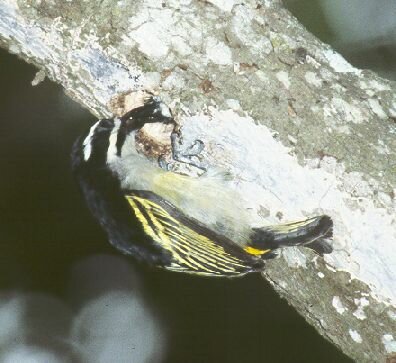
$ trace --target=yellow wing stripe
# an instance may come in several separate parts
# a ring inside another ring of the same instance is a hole
[[[145,208],[152,210],[156,215],[161,217],[161,223],[170,228],[166,231],[171,235],[179,240],[184,244],[188,244],[190,247],[198,252],[206,255],[207,256],[215,256],[218,254],[224,254],[223,248],[215,244],[209,239],[203,236],[198,234],[190,229],[182,225],[159,206],[151,201],[146,199],[135,197],[140,202],[145,202]],[[188,239],[189,238],[184,237],[185,235],[191,237],[200,236],[200,239],[206,242],[208,241],[210,242],[205,244],[205,249],[200,248],[202,244],[191,244]],[[229,263],[235,263],[241,267],[245,266],[237,263],[241,261],[240,260],[228,254],[222,256],[222,259]]]
[[[210,272],[210,270],[199,264],[191,260],[188,256],[188,252],[179,244],[172,243],[172,241],[164,231],[164,227],[159,223],[157,219],[151,218],[151,220],[156,228],[155,230],[151,227],[144,215],[141,212],[138,206],[132,198],[128,197],[127,198],[130,204],[134,210],[137,217],[142,224],[145,232],[152,238],[157,242],[161,244],[163,248],[164,248],[171,252],[174,257],[176,261],[186,264],[190,268],[194,270],[199,270],[199,269]],[[151,217],[153,216],[149,212],[151,208],[145,209]],[[188,257],[182,258],[183,255]]]
[[[153,223],[158,230],[156,231],[150,226],[147,220],[141,212],[136,203],[131,197],[127,197],[127,199],[134,210],[135,214],[143,226],[144,230],[149,236],[162,245],[162,247],[170,251],[177,261],[185,263],[186,265],[194,270],[198,270],[200,268],[205,271],[210,271],[210,270],[201,265],[190,262],[192,260],[188,258],[186,259],[182,258],[180,254],[176,252],[178,251],[184,255],[187,255],[187,251],[182,249],[179,244],[175,244],[172,246],[171,240],[163,231],[163,226],[157,222],[155,218],[151,219]],[[134,197],[141,202],[146,200]],[[150,205],[147,211],[152,209]],[[176,249],[177,251],[173,250]]]
[[[155,215],[159,215],[172,223],[172,227],[176,228],[177,232],[177,242],[181,242],[191,248],[201,253],[207,254],[210,256],[217,256],[217,254],[222,255],[222,259],[229,263],[240,262],[240,260],[228,254],[224,254],[224,249],[221,247],[215,244],[211,240],[204,236],[200,235],[194,231],[187,227],[182,225],[174,218],[167,213],[164,209],[153,202],[152,201],[134,196],[134,198],[144,205],[146,211],[154,212]],[[199,242],[204,242],[204,246],[199,243],[191,243],[189,237],[194,240],[199,236]],[[199,247],[206,247],[203,249]],[[242,267],[245,265],[238,265]]]
[[[243,261],[227,253],[222,246],[218,245],[207,237],[198,233],[187,226],[183,225],[174,218],[163,208],[151,200],[133,195],[127,195],[126,198],[143,227],[145,233],[164,248],[170,252],[174,261],[171,266],[167,268],[177,271],[192,272],[204,275],[219,275],[222,273],[236,273],[238,268],[244,268],[248,267]]]
[[[165,211],[160,207],[149,200],[136,197],[133,197],[136,199],[142,204],[144,205],[145,209],[152,211],[158,218],[158,216],[162,217],[161,223],[168,226],[176,232],[173,233],[177,234],[177,239],[182,239],[186,242],[188,241],[186,237],[183,236],[187,235],[188,236],[192,234],[195,235],[196,233],[187,227],[182,225]],[[222,251],[222,248],[218,247],[210,242],[206,247],[214,253]],[[205,241],[208,238],[198,235]]]
[[[245,267],[241,264],[238,264],[239,260],[227,254],[224,254],[224,250],[220,247],[213,245],[213,242],[205,237],[200,235],[196,233],[190,229],[183,226],[183,231],[173,225],[172,227],[178,231],[176,232],[171,229],[167,231],[175,240],[175,242],[181,243],[181,244],[186,246],[190,249],[190,253],[193,254],[195,258],[212,267],[217,268],[221,265],[223,271],[230,272],[236,271],[228,266],[231,264],[236,265],[240,267]],[[204,239],[204,241],[209,241],[210,243],[203,246],[199,243],[192,243],[196,235],[197,235]],[[173,221],[175,223],[180,223],[173,218],[169,216]],[[220,254],[221,258],[217,258],[218,254]],[[214,249],[210,248],[213,246],[217,248]],[[192,241],[190,243],[189,237]]]

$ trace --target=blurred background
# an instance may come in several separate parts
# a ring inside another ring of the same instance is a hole
[[[313,33],[323,41],[330,44],[351,63],[359,68],[373,70],[383,77],[396,81],[396,1],[392,0],[313,0],[282,0],[294,15]]]
[[[142,268],[118,253],[109,245],[104,234],[89,215],[70,172],[69,154],[73,141],[95,121],[92,115],[65,96],[61,88],[47,80],[35,87],[30,86],[37,70],[1,49],[0,54],[0,171],[0,362],[13,363],[93,362],[98,363],[116,362],[223,363],[257,362],[280,363],[298,362],[345,363],[351,361],[318,334],[264,282],[258,274],[235,280],[204,279]],[[395,59],[395,3],[390,1],[350,0],[346,2],[339,0],[303,1],[287,0],[288,6],[310,30],[323,40],[332,43],[351,63],[363,68],[371,68],[386,77],[396,80]]]

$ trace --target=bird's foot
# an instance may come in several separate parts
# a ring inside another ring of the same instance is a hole
[[[181,137],[180,129],[176,129],[172,132],[171,136],[172,156],[175,161],[196,167],[206,172],[207,167],[201,160],[201,153],[205,147],[204,142],[198,139],[191,144],[185,147],[182,136]]]
[[[201,153],[205,147],[204,142],[198,139],[191,144],[186,147],[183,142],[183,139],[181,135],[180,129],[177,125],[171,135],[172,161],[168,162],[163,154],[158,160],[159,166],[163,169],[169,171],[175,171],[175,164],[179,164],[178,163],[192,166],[197,168],[203,171],[207,171],[207,167],[201,160]]]

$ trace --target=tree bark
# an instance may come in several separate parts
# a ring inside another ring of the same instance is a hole
[[[314,37],[276,0],[238,2],[234,0],[152,0],[87,2],[82,1],[3,0],[0,4],[0,44],[43,71],[48,77],[62,85],[67,93],[99,117],[109,116],[126,108],[125,96],[145,89],[159,93],[163,101],[171,106],[183,128],[183,136],[186,141],[203,140],[206,146],[203,155],[208,165],[228,170],[232,174],[234,187],[242,194],[241,208],[249,208],[254,226],[280,222],[318,213],[328,213],[335,221],[334,252],[322,259],[305,249],[289,249],[282,252],[280,258],[268,263],[264,276],[319,332],[358,362],[383,362],[396,351],[396,220],[395,216],[396,146],[396,104],[395,83],[380,78],[371,72],[356,69],[328,46]]]

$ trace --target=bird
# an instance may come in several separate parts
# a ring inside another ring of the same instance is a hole
[[[293,246],[306,246],[321,255],[333,252],[331,241],[333,226],[332,219],[326,215],[314,216],[303,220],[276,225],[254,227],[250,226],[248,212],[241,207],[242,196],[234,189],[229,187],[221,172],[210,172],[209,166],[202,175],[195,177],[180,174],[154,164],[138,151],[136,145],[136,134],[147,123],[161,123],[174,125],[173,142],[180,132],[171,111],[158,96],[148,96],[143,102],[120,117],[101,119],[75,141],[71,155],[73,173],[79,185],[87,205],[93,216],[105,231],[109,241],[116,249],[142,263],[167,270],[202,276],[236,277],[264,270],[266,261],[277,256],[277,249]],[[174,158],[188,162],[188,156],[180,154],[172,141]],[[205,144],[199,140],[197,154]]]

